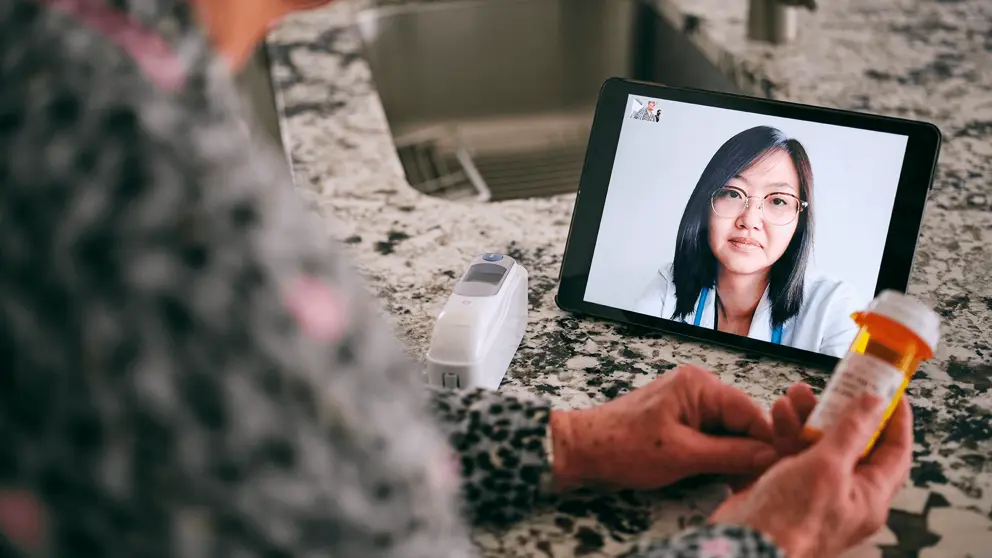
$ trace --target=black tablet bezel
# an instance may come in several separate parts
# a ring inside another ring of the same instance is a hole
[[[821,368],[831,368],[839,361],[835,357],[712,330],[583,301],[614,162],[629,94],[660,99],[903,135],[909,138],[882,258],[876,292],[886,289],[906,290],[912,267],[928,194],[933,182],[941,140],[940,129],[929,123],[736,95],[659,85],[612,77],[603,84],[598,100],[560,272],[556,303],[563,311],[607,319],[784,359]]]

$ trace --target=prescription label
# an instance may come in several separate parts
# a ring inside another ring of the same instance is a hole
[[[898,394],[904,381],[904,374],[896,367],[874,356],[857,353],[849,353],[837,366],[807,424],[811,428],[821,431],[829,430],[837,421],[840,415],[851,401],[865,393],[871,393],[889,403]]]

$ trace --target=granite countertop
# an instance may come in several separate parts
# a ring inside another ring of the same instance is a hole
[[[774,98],[928,120],[940,126],[945,138],[936,181],[923,227],[910,290],[944,315],[944,338],[936,358],[922,367],[909,392],[916,414],[916,447],[912,483],[898,497],[887,528],[853,556],[988,557],[992,542],[992,257],[992,191],[992,3],[985,0],[836,0],[824,3],[816,14],[803,14],[799,42],[781,47],[756,46],[744,39],[746,0],[657,0],[664,15],[687,32],[710,58],[745,87],[758,82]],[[355,13],[367,0],[341,0],[324,10],[295,16],[273,31],[269,45],[286,142],[300,194],[325,218],[329,233],[343,241],[397,330],[417,356],[426,350],[433,318],[468,259],[483,251],[507,252],[530,271],[530,320],[527,333],[501,391],[548,397],[557,408],[583,407],[627,392],[679,363],[699,362],[769,405],[789,384],[801,380],[823,387],[826,374],[703,344],[633,331],[607,323],[578,320],[559,311],[552,300],[574,196],[483,204],[444,201],[420,194],[406,183],[353,21]],[[720,487],[706,486],[610,497],[578,497],[539,512],[522,524],[502,530],[479,529],[474,536],[485,556],[531,556],[614,555],[639,536],[664,536],[701,521],[725,493]]]

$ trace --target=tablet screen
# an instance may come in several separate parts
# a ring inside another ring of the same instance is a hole
[[[851,313],[864,308],[874,296],[908,141],[907,136],[630,95],[623,113],[615,116],[623,121],[584,295],[584,301],[832,356],[843,356],[857,332]]]

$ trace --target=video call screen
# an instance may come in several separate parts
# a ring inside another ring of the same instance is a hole
[[[584,298],[594,303],[838,357],[845,353],[858,330],[850,314],[865,308],[873,298],[908,139],[904,136],[657,99],[629,96],[622,127]]]

